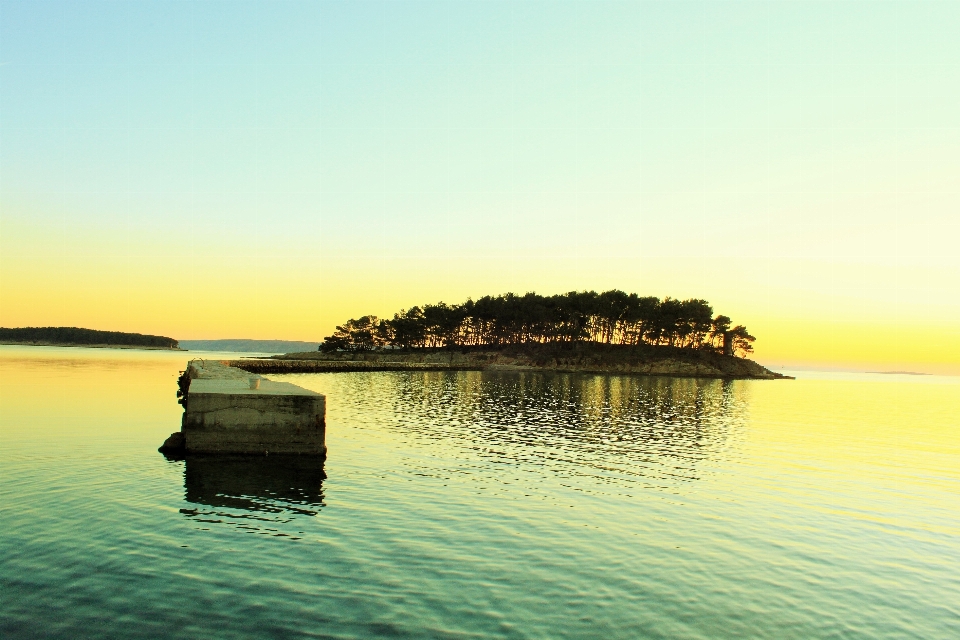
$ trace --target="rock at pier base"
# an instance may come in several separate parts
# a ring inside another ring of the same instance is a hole
[[[184,452],[185,448],[185,437],[183,433],[179,431],[171,434],[164,442],[158,450],[162,453],[175,454]]]

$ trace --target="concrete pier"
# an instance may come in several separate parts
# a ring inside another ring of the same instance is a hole
[[[325,455],[325,396],[289,383],[277,382],[211,360],[192,360],[180,380],[184,409],[181,431],[172,435],[160,451],[180,449],[186,453],[292,454]]]

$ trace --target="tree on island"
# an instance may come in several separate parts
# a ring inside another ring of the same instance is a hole
[[[750,335],[745,326],[739,325],[728,332],[731,339],[731,355],[739,354],[744,357],[749,353],[753,353],[753,348],[752,344],[756,339],[754,336]]]
[[[742,324],[731,328],[732,320],[724,315],[713,316],[713,309],[705,300],[644,297],[615,290],[599,293],[592,291],[543,296],[534,293],[487,296],[457,305],[441,303],[401,310],[389,321],[369,315],[347,321],[320,345],[322,351],[364,351],[387,347],[409,349],[472,347],[496,347],[531,343],[550,344],[591,343],[629,345],[663,345],[692,349],[705,349],[743,356],[751,352],[754,339]]]

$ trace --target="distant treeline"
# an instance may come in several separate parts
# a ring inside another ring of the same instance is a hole
[[[71,327],[28,327],[26,328],[0,328],[0,343],[8,342],[23,343],[36,343],[58,345],[104,345],[174,349],[178,348],[178,341],[168,337],[109,331],[103,331]]]
[[[732,326],[731,318],[723,315],[714,316],[712,307],[705,300],[644,297],[615,290],[598,293],[593,291],[544,296],[535,293],[489,296],[455,305],[440,303],[402,310],[387,321],[371,315],[351,320],[336,328],[334,335],[324,338],[321,351],[349,350],[358,351],[389,347],[406,349],[448,347],[491,346],[538,343],[595,343],[633,345],[644,344],[715,350],[730,354],[745,355],[752,351],[753,338],[743,325]]]

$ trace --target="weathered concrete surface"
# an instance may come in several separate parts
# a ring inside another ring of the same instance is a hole
[[[190,362],[184,375],[188,383],[181,382],[181,388],[186,387],[182,425],[183,447],[186,453],[301,454],[323,455],[325,451],[325,396],[289,383],[272,381],[213,361],[194,360]]]

